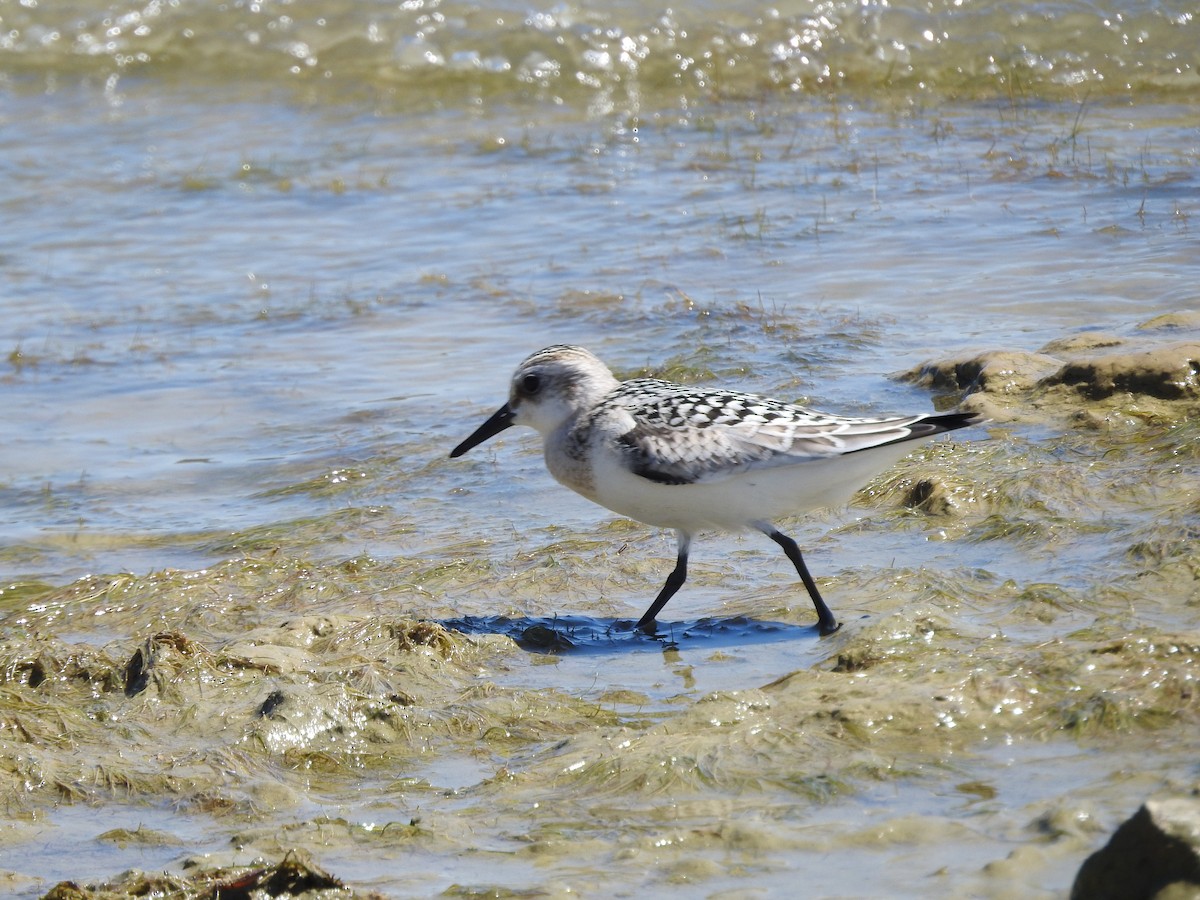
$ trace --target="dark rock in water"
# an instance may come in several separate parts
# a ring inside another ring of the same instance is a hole
[[[1086,859],[1077,875],[1071,891],[1071,900],[1137,900],[1155,898],[1177,900],[1200,897],[1200,799],[1174,798],[1148,801],[1114,833],[1108,844]]]

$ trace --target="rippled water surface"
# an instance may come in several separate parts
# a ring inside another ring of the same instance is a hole
[[[0,389],[7,430],[0,446],[0,750],[10,817],[0,875],[22,897],[135,868],[178,871],[191,853],[231,866],[300,848],[354,887],[401,895],[496,889],[560,892],[788,890],[801,872],[816,896],[1061,896],[1084,856],[1147,796],[1195,784],[1197,457],[1193,373],[1166,412],[1135,383],[1126,402],[1055,408],[1027,376],[1073,341],[1138,350],[1200,341],[1195,12],[1155,2],[1107,12],[1089,4],[711,4],[689,7],[405,3],[0,4]],[[551,482],[531,434],[510,433],[455,462],[445,454],[503,400],[514,364],[555,341],[587,345],[619,371],[758,390],[839,412],[924,411],[962,394],[888,377],[927,362],[992,350],[1020,353],[993,424],[921,452],[843,509],[788,523],[845,627],[825,641],[778,548],[756,536],[702,537],[658,641],[629,631],[670,568],[673,540],[600,511]],[[924,477],[942,486],[946,505],[913,504],[909,490]]]

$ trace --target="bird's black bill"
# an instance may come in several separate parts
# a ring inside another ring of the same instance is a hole
[[[498,410],[473,433],[449,453],[450,458],[456,458],[466,453],[474,447],[513,425],[514,414],[507,403]]]

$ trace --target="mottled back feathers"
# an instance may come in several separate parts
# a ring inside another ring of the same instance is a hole
[[[608,434],[633,473],[660,484],[689,484],[723,479],[754,468],[802,463],[948,430],[967,417],[961,413],[940,424],[935,417],[908,416],[858,419],[834,416],[761,396],[731,391],[701,391],[657,379],[636,379],[621,383],[578,420],[571,444],[589,445],[599,433]]]

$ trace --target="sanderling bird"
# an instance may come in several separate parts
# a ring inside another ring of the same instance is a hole
[[[557,344],[532,354],[519,365],[511,380],[508,401],[449,454],[454,459],[512,425],[527,425],[542,434],[546,466],[557,481],[613,512],[652,525],[676,530],[678,542],[677,564],[636,627],[653,633],[658,613],[685,582],[689,549],[694,535],[703,530],[736,531],[756,528],[780,545],[797,570],[815,607],[820,635],[832,634],[840,627],[819,592],[796,543],[771,524],[775,518],[843,504],[872,477],[910,453],[913,443],[980,421],[973,413],[855,418],[832,415],[757,395],[719,389],[694,388],[656,379],[617,380],[607,366],[587,349]]]

